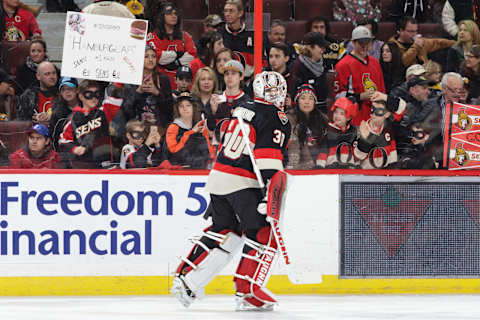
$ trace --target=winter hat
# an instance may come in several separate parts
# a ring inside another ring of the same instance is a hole
[[[297,102],[300,96],[306,93],[311,94],[314,98],[316,104],[317,102],[317,97],[316,93],[314,89],[311,85],[307,84],[304,84],[297,88],[297,90],[294,99],[295,105],[299,104]]]

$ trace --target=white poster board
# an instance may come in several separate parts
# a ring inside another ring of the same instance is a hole
[[[148,22],[143,20],[123,18],[73,12],[67,12],[61,75],[83,79],[134,84],[140,85],[142,81],[146,36],[148,28]]]

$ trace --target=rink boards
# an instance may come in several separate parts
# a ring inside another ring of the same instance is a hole
[[[0,295],[114,295],[167,294],[180,255],[185,255],[190,248],[188,238],[196,235],[209,224],[202,216],[209,200],[205,187],[207,171],[160,172],[162,171],[57,171],[47,172],[3,171],[0,180]],[[290,172],[284,204],[284,232],[293,267],[289,277],[282,261],[278,260],[268,286],[276,294],[463,293],[476,293],[480,291],[479,213],[480,185],[477,178],[456,173],[457,178],[443,172],[403,172],[403,176],[387,177],[388,171],[311,171],[307,172]],[[232,274],[238,261],[238,257],[206,287],[207,294],[233,294]]]

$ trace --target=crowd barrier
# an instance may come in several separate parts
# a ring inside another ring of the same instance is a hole
[[[318,171],[289,171],[286,195],[284,202],[284,232],[293,270],[289,274],[279,258],[268,286],[276,294],[428,293],[477,293],[480,289],[479,213],[480,209],[478,171],[451,172],[443,171],[322,170]],[[187,170],[171,171],[151,170],[54,170],[48,171],[0,170],[0,296],[32,295],[107,295],[130,294],[167,294],[180,255],[186,254],[192,244],[187,239],[198,234],[210,223],[202,217],[210,199],[205,189],[208,171]],[[207,294],[233,294],[232,274],[239,259],[235,259],[206,289]]]

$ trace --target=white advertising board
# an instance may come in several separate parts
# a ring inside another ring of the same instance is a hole
[[[2,277],[45,276],[161,276],[173,274],[179,262],[179,256],[188,254],[192,245],[188,238],[199,235],[211,222],[202,218],[210,197],[205,190],[206,176],[201,175],[113,174],[7,174],[0,177],[0,273]],[[338,185],[338,176],[329,176],[327,183],[322,183],[324,176],[289,176],[289,189],[285,200],[287,243],[296,267],[304,271],[303,277],[338,273],[338,201],[335,189]],[[221,274],[232,274],[238,261],[238,256]],[[286,274],[281,261],[274,270],[274,274]]]
[[[142,81],[144,54],[148,24],[146,20],[131,19],[73,12],[67,12],[63,51],[61,75],[78,78],[112,82],[127,83],[140,85]]]

